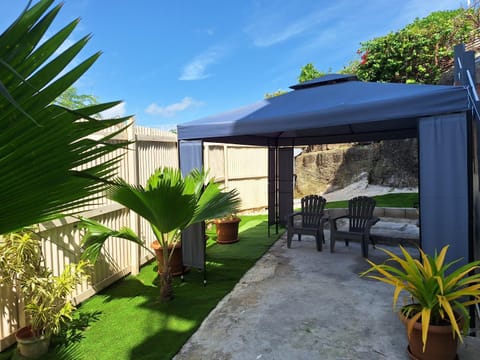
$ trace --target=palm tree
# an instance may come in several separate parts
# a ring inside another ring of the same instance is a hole
[[[238,192],[234,189],[227,192],[222,191],[219,184],[212,179],[207,181],[208,175],[205,171],[194,170],[183,178],[179,169],[163,168],[155,171],[148,180],[145,188],[128,184],[122,180],[116,180],[107,193],[108,197],[135,212],[149,222],[156,238],[163,250],[163,270],[161,277],[160,300],[167,301],[173,298],[172,280],[170,268],[170,260],[176,245],[180,242],[182,230],[194,224],[235,212],[240,202]],[[106,239],[110,236],[129,240],[137,243],[150,251],[135,233],[130,228],[123,228],[117,231],[108,228],[90,219],[83,219],[81,225],[87,230],[83,239],[84,257],[95,262]]]
[[[90,36],[84,37],[62,52],[58,50],[79,23],[75,20],[48,38],[49,28],[63,5],[57,5],[49,10],[54,0],[41,0],[32,6],[30,1],[26,8],[13,23],[0,36],[0,139],[0,234],[14,231],[22,227],[59,217],[63,212],[73,212],[98,197],[100,192],[106,188],[106,181],[114,176],[118,157],[96,165],[96,160],[126,144],[108,142],[115,134],[123,130],[126,118],[100,121],[92,118],[96,114],[114,106],[119,102],[99,104],[73,110],[54,104],[56,98],[79,79],[99,57],[99,52],[65,71],[88,41]],[[108,136],[99,137],[92,134],[117,125],[121,125]]]

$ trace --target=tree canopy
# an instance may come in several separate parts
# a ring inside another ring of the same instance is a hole
[[[316,69],[312,63],[309,63],[302,67],[298,80],[301,83],[320,77],[325,75],[325,73]]]
[[[71,109],[78,109],[89,106],[98,104],[99,102],[97,97],[93,95],[79,94],[77,88],[73,86],[70,86],[55,100],[55,104]]]
[[[478,9],[470,8],[450,11],[443,11],[435,12],[422,19],[418,19],[401,30],[362,43],[358,53],[362,57],[356,73],[361,80],[370,81],[380,81],[410,83],[408,82],[435,84],[440,79],[441,74],[453,66],[453,48],[455,44],[471,42],[478,28]]]
[[[472,42],[478,34],[480,22],[480,8],[475,5],[469,8],[434,12],[422,19],[418,18],[413,22],[400,30],[362,43],[357,53],[361,58],[354,60],[340,72],[356,74],[359,79],[366,81],[380,81],[391,82],[436,84],[440,78],[441,74],[453,66],[453,45]],[[324,74],[309,63],[302,68],[299,77],[300,82],[311,80]]]

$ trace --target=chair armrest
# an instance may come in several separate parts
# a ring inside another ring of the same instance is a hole
[[[293,213],[286,215],[289,217],[293,217],[298,215],[302,215],[302,212],[300,211],[296,211],[298,212],[293,212]]]
[[[372,226],[376,224],[376,223],[381,219],[377,217],[373,217],[368,220],[365,228],[364,233],[369,233]]]
[[[337,220],[346,218],[350,218],[350,216],[348,215],[341,215],[343,216],[339,216],[334,218],[329,218],[329,220],[335,222],[335,224]]]
[[[294,221],[294,217],[297,216],[302,215],[302,212],[294,212],[292,213],[288,215],[287,214],[288,223],[289,225],[293,225]]]
[[[328,220],[330,225],[330,229],[336,231],[337,229],[337,220],[345,218],[349,218],[349,216],[347,215],[342,215],[344,216],[339,216],[334,218],[330,218],[329,216]]]

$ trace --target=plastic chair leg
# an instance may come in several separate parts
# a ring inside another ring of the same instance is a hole
[[[291,244],[293,235],[293,233],[289,232],[287,232],[287,248],[291,248]]]
[[[316,237],[316,243],[317,251],[322,251],[323,243],[324,243],[324,239],[322,235],[321,234],[317,234]]]

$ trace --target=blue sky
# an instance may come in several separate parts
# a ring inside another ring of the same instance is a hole
[[[246,0],[238,1],[190,0],[168,1],[142,0],[64,0],[64,6],[56,20],[52,32],[78,17],[82,20],[69,40],[70,44],[89,33],[94,34],[79,60],[99,51],[104,52],[99,60],[76,84],[80,94],[94,94],[101,101],[124,100],[114,111],[114,115],[134,115],[138,125],[166,129],[175,128],[177,124],[239,107],[262,99],[265,93],[287,88],[296,83],[301,67],[312,62],[318,70],[336,72],[357,57],[356,51],[361,42],[398,30],[418,17],[425,17],[433,11],[455,9],[467,3],[461,0],[371,0],[367,1],[347,0],[328,1],[318,0]],[[0,0],[0,32],[4,31],[27,4],[26,0]]]

